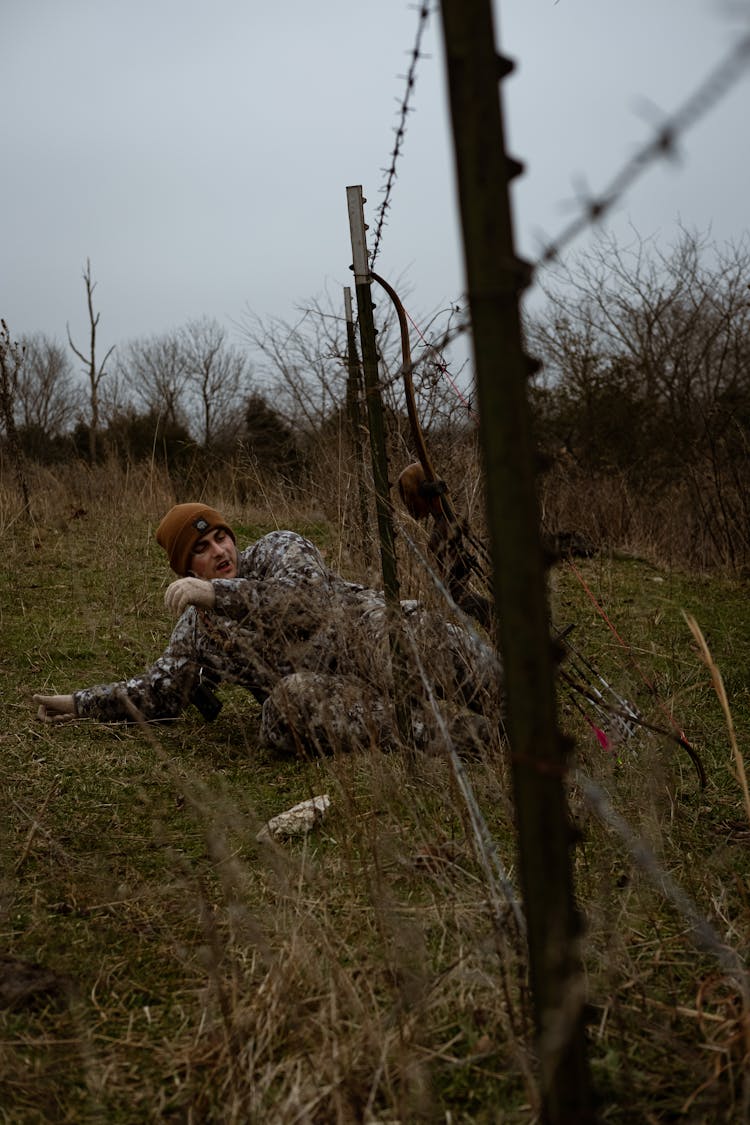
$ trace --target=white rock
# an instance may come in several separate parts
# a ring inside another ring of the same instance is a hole
[[[331,804],[328,794],[322,794],[297,804],[288,810],[268,820],[255,838],[259,841],[266,841],[272,838],[302,836],[310,832],[316,824],[322,820]]]

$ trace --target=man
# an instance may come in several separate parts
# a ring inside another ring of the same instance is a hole
[[[395,735],[387,611],[383,594],[342,578],[327,567],[315,545],[293,531],[273,531],[239,553],[233,531],[220,513],[206,504],[190,503],[174,506],[160,522],[156,536],[178,578],[166,589],[165,605],[179,619],[165,651],[145,673],[120,682],[81,689],[70,695],[34,695],[40,720],[53,723],[82,717],[106,721],[156,720],[177,717],[192,701],[207,718],[214,718],[221,706],[213,690],[221,681],[243,685],[262,703],[261,734],[266,745],[286,753],[360,748],[369,745],[389,746]],[[450,712],[494,708],[496,669],[490,652],[474,637],[413,601],[400,603],[406,650],[429,659],[430,688],[445,701]],[[418,663],[412,675],[409,696],[415,735],[426,740],[430,719]]]

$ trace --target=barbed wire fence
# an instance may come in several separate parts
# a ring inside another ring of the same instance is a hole
[[[552,238],[546,241],[536,261],[520,263],[525,272],[526,288],[531,289],[544,268],[558,261],[563,252],[587,230],[597,227],[653,165],[662,160],[675,160],[684,136],[714,110],[736,85],[750,67],[750,33],[746,33],[729,50],[685,98],[675,111],[664,119],[642,145],[622,165],[599,193],[586,196],[578,194],[578,213]],[[388,211],[392,208],[399,164],[403,159],[408,115],[416,111],[413,102],[418,62],[430,56],[421,50],[430,16],[438,9],[426,0],[420,5],[414,42],[409,52],[410,62],[400,103],[394,142],[382,189],[383,198],[376,211],[376,221],[371,260],[373,265],[382,246]],[[421,352],[419,362],[438,361],[449,346],[471,328],[470,321],[465,317],[460,319]]]
[[[535,262],[518,261],[519,291],[530,290],[547,266],[559,260],[560,256],[581,235],[599,225],[639,179],[658,161],[674,159],[684,136],[715,109],[746,72],[750,63],[750,34],[745,34],[692,89],[673,113],[660,122],[634,154],[624,162],[600,193],[578,197],[579,213],[545,244]],[[421,44],[431,9],[427,3],[420,6],[418,27],[398,123],[395,142],[386,174],[383,200],[378,210],[375,240],[371,259],[373,263],[382,246],[386,215],[392,205],[398,169],[403,158],[407,115],[413,111],[412,98],[418,61],[422,58]],[[648,871],[659,889],[674,901],[685,917],[689,917],[697,937],[709,935],[717,948],[721,945],[698,910],[692,907],[679,888],[667,887],[660,868],[647,865],[639,851],[636,858]],[[451,343],[472,327],[469,317],[463,317],[423,350],[419,363],[431,357],[437,360]],[[591,808],[601,817],[601,804],[593,782],[580,773],[577,779]],[[729,972],[741,982],[746,1005],[749,992],[747,969],[739,955],[733,954]],[[614,827],[639,847],[636,833],[619,819]],[[419,556],[418,563],[434,577],[434,572],[428,561]],[[407,544],[415,551],[410,539]]]
[[[390,154],[390,162],[385,170],[385,182],[382,190],[383,198],[376,212],[377,219],[372,249],[370,253],[370,265],[374,266],[380,248],[388,210],[397,175],[397,165],[401,156],[406,132],[407,115],[411,112],[411,102],[416,82],[417,64],[423,56],[421,52],[421,45],[431,11],[429,0],[424,0],[419,9],[415,40],[410,52],[410,63],[405,79],[405,88],[400,104],[398,124],[394,129],[395,137],[394,144]]]
[[[528,292],[547,267],[558,261],[565,250],[587,230],[599,226],[639,179],[658,161],[675,159],[684,136],[714,110],[740,80],[750,65],[750,33],[745,33],[695,86],[671,115],[666,115],[642,145],[622,164],[599,194],[578,197],[578,214],[563,227],[554,238],[547,240],[535,262],[517,261],[521,287]],[[385,178],[381,191],[383,198],[375,212],[375,230],[369,261],[372,267],[382,247],[388,214],[392,206],[399,168],[404,157],[408,115],[415,112],[414,97],[419,62],[430,57],[422,48],[431,15],[439,11],[439,4],[424,0],[417,7],[417,22],[413,43],[408,52],[410,63],[404,81],[403,93],[398,101],[397,124],[394,128],[395,139],[384,174]],[[429,341],[411,317],[411,324],[420,337],[421,350],[411,369],[432,362],[451,383],[453,391],[465,407],[467,415],[477,423],[470,392],[468,400],[458,389],[448,370],[445,353],[454,342],[473,328],[465,301],[462,310],[456,303],[451,305],[451,322],[439,336]],[[530,373],[537,366],[529,359]]]
[[[529,291],[547,267],[556,262],[575,240],[588,230],[599,226],[639,179],[658,161],[674,159],[686,134],[710,114],[730,92],[750,67],[750,33],[745,33],[718,61],[687,95],[675,111],[665,117],[632,156],[627,159],[598,194],[578,197],[579,213],[561,229],[555,237],[546,241],[534,262],[518,261],[522,289]],[[382,189],[383,198],[376,212],[376,226],[370,262],[374,262],[382,247],[387,215],[392,206],[400,163],[403,159],[408,115],[415,111],[414,96],[418,63],[428,57],[422,47],[430,16],[439,10],[439,5],[426,0],[419,5],[414,42],[409,52],[410,62],[399,107],[395,138]],[[431,361],[448,373],[444,353],[457,339],[473,329],[467,312],[457,318],[436,338],[429,342],[411,320],[424,345],[413,368]],[[470,416],[474,417],[470,402],[462,398]],[[452,313],[458,312],[458,306],[452,305]],[[534,368],[533,360],[529,360],[530,371]]]
[[[579,214],[564,227],[557,236],[547,244],[533,270],[534,275],[545,265],[558,259],[563,250],[587,229],[599,224],[641,176],[658,160],[676,158],[679,142],[686,133],[710,113],[737,83],[750,65],[750,33],[743,36],[687,97],[679,108],[658,127],[655,132],[618,171],[599,195],[582,199]]]

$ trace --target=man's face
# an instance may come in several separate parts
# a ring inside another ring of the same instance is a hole
[[[196,577],[208,580],[217,579],[231,579],[237,576],[238,554],[235,542],[224,528],[215,528],[199,539],[195,545],[189,561],[189,569]]]

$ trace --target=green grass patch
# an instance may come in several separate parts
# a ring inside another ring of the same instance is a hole
[[[258,746],[258,706],[240,689],[222,688],[223,710],[212,725],[191,708],[180,721],[141,728],[77,722],[55,728],[37,723],[30,697],[34,690],[63,692],[136,673],[161,651],[172,628],[161,600],[169,577],[145,516],[123,516],[113,503],[98,519],[37,528],[34,551],[18,523],[7,539],[0,568],[3,642],[0,675],[6,718],[0,738],[0,775],[5,813],[0,837],[0,956],[47,972],[47,987],[0,1011],[0,1120],[9,1122],[290,1121],[529,1122],[535,1121],[531,1028],[524,951],[488,909],[487,887],[452,771],[443,757],[361,756],[308,762],[277,760]],[[679,725],[701,755],[709,780],[702,792],[687,754],[668,739],[643,731],[605,751],[570,698],[560,691],[561,724],[576,738],[578,766],[593,778],[726,944],[746,956],[750,894],[746,852],[750,838],[723,713],[682,612],[696,616],[725,679],[740,747],[750,731],[750,620],[746,585],[660,571],[643,561],[601,557],[551,575],[552,617],[602,676],[655,723]],[[590,1013],[590,1051],[602,1118],[606,1122],[740,1120],[743,999],[711,954],[697,949],[684,915],[648,879],[619,837],[599,820],[574,784],[569,799],[582,841],[576,853],[576,887],[586,924],[583,948]],[[466,763],[471,783],[511,880],[515,870],[513,818],[507,762],[491,751]],[[258,843],[256,832],[268,817],[323,791],[332,797],[331,815],[308,837],[281,845]],[[294,525],[333,555],[338,550],[335,528],[318,520]],[[249,520],[236,526],[241,544],[271,527]]]

